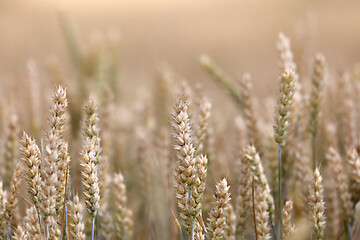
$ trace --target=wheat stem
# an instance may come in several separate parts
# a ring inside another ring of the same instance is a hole
[[[94,240],[95,238],[95,217],[96,216],[92,215],[92,229],[91,234],[92,238],[90,239]]]
[[[282,208],[282,169],[281,152],[281,144],[278,144],[278,210],[280,233],[279,237],[280,237],[281,240],[283,235],[282,216],[281,210]]]

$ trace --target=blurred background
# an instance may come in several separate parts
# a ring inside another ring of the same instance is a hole
[[[252,74],[259,96],[271,94],[277,89],[273,85],[279,74],[278,64],[279,60],[275,44],[280,31],[290,38],[296,61],[300,63],[302,57],[308,57],[319,51],[323,52],[334,71],[345,66],[350,66],[358,61],[360,36],[360,1],[354,1],[252,0],[200,0],[194,1],[156,0],[150,1],[130,0],[116,1],[108,0],[64,1],[26,0],[12,1],[0,0],[0,77],[2,84],[2,89],[21,88],[17,83],[26,77],[26,64],[29,59],[33,59],[37,62],[40,72],[43,72],[47,64],[55,59],[66,74],[67,78],[75,80],[63,31],[59,22],[59,12],[65,13],[77,27],[82,42],[91,42],[99,32],[106,33],[109,29],[119,31],[119,64],[121,80],[129,90],[124,92],[125,96],[132,95],[139,84],[147,84],[153,78],[156,71],[165,62],[178,74],[190,81],[199,81],[214,86],[198,63],[199,55],[205,53],[209,55],[231,75],[235,76],[246,71]],[[45,81],[48,76],[44,73],[40,75]]]
[[[199,59],[202,54],[208,54],[235,81],[243,72],[251,72],[254,92],[259,101],[276,96],[280,57],[276,45],[280,31],[291,39],[291,46],[303,87],[309,86],[314,54],[321,51],[327,58],[327,81],[337,78],[342,69],[353,73],[360,54],[360,1],[246,0],[202,0],[192,1],[156,0],[152,1],[128,0],[120,1],[102,0],[72,1],[68,0],[58,1],[32,0],[12,1],[0,0],[0,80],[1,84],[0,93],[2,104],[14,107],[22,123],[30,116],[32,122],[38,122],[38,129],[46,123],[46,115],[51,95],[56,84],[62,83],[68,86],[71,106],[76,111],[72,114],[72,123],[77,129],[86,95],[95,89],[104,89],[95,82],[108,82],[118,103],[128,106],[136,100],[150,102],[146,100],[156,95],[156,81],[166,68],[174,76],[170,85],[174,93],[182,80],[186,79],[194,89],[200,82],[204,94],[212,100],[215,121],[221,118],[232,120],[236,108],[224,91],[217,86],[199,63]],[[169,112],[175,99],[171,99],[167,104]]]

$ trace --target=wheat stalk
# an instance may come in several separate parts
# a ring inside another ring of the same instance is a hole
[[[319,53],[315,58],[313,74],[312,81],[312,88],[310,104],[311,108],[310,119],[310,123],[309,125],[312,136],[312,145],[313,167],[313,171],[316,166],[316,138],[318,134],[319,125],[320,119],[320,113],[322,102],[322,92],[324,77],[324,73],[325,57]]]

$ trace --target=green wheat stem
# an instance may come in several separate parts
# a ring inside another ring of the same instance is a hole
[[[282,211],[281,213],[282,205],[282,168],[281,151],[281,144],[278,144],[278,211],[280,230],[280,239],[282,239],[283,232],[282,219]]]

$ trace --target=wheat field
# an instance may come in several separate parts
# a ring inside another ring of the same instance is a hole
[[[189,2],[176,3],[159,0],[149,4],[139,0],[113,3],[106,1],[101,5],[91,0],[83,11],[84,3],[24,2],[2,3],[0,27],[4,34],[0,47],[0,81],[2,85],[0,99],[0,239],[29,240],[114,239],[245,240],[360,239],[360,87],[360,68],[356,46],[360,34],[344,27],[356,28],[360,23],[355,2],[337,6],[337,2],[311,4],[294,1],[294,7],[284,1],[274,1],[267,11],[264,1]],[[107,23],[123,21],[124,31]],[[253,20],[236,24],[240,14]],[[27,43],[22,45],[20,39],[26,36]],[[85,30],[96,25],[97,31]]]

